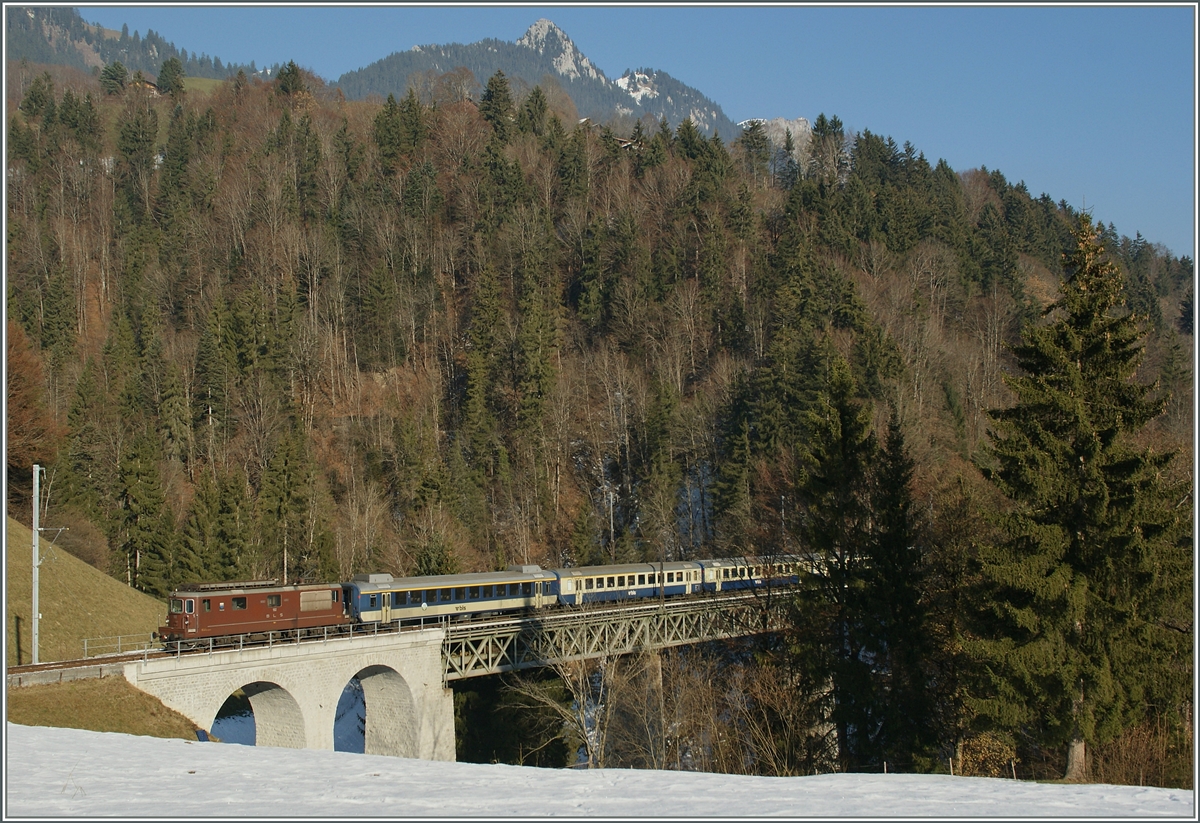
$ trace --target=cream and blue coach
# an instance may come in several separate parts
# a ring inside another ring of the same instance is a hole
[[[558,580],[558,602],[564,605],[571,605],[627,599],[647,598],[698,593],[701,589],[703,570],[699,562],[669,562],[664,563],[577,567],[555,570]]]
[[[512,566],[500,572],[397,578],[389,574],[355,574],[344,587],[346,607],[351,616],[363,623],[385,623],[447,616],[463,616],[535,609],[555,602],[556,578],[554,573],[536,566]]]

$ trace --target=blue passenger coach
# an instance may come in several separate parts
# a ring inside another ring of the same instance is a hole
[[[702,583],[702,566],[696,562],[669,562],[665,563],[577,567],[554,570],[558,580],[558,602],[564,605],[572,605],[628,599],[659,597],[660,593],[666,597],[700,592]]]
[[[555,602],[556,577],[554,573],[536,566],[510,566],[506,571],[498,572],[400,578],[394,578],[389,574],[355,574],[344,587],[347,611],[360,622],[383,623],[449,615],[480,614],[538,608]]]

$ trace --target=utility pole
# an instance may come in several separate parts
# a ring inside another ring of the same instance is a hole
[[[39,570],[40,560],[39,531],[40,479],[41,467],[37,464],[33,464],[33,473],[32,555],[32,663],[36,665],[39,661],[39,654],[38,650],[39,640],[38,632],[40,615],[39,610]]]

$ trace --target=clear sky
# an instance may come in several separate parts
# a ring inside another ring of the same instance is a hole
[[[1192,2],[1154,5],[860,6],[756,5],[687,6],[615,5],[326,5],[78,6],[83,19],[109,28],[156,32],[182,49],[261,66],[293,60],[333,83],[342,74],[416,45],[472,42],[489,37],[515,42],[539,17],[553,20],[610,79],[639,66],[662,70],[716,101],[731,119],[837,115],[850,131],[866,130],[912,144],[933,163],[942,157],[958,172],[981,166],[1000,170],[1012,182],[1024,181],[1032,194],[1064,199],[1132,238],[1137,232],[1177,254],[1195,257],[1196,187],[1196,7]]]

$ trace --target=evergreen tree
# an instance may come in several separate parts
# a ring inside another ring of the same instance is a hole
[[[1065,258],[1068,275],[1045,324],[1027,327],[1014,351],[1021,372],[1005,379],[1017,398],[1016,406],[993,412],[992,481],[1013,503],[1003,520],[1006,537],[983,557],[983,573],[991,588],[976,650],[994,676],[989,696],[977,698],[975,709],[996,727],[1032,731],[1043,745],[1067,745],[1067,779],[1085,777],[1085,744],[1105,741],[1140,719],[1165,687],[1161,676],[1177,642],[1166,615],[1181,612],[1178,586],[1191,586],[1187,511],[1190,489],[1172,488],[1166,479],[1171,457],[1138,444],[1135,434],[1164,409],[1164,398],[1134,378],[1142,357],[1143,319],[1126,311],[1121,272],[1107,259],[1100,232],[1085,214],[1076,231],[1076,248]]]
[[[141,432],[134,437],[120,464],[121,504],[122,515],[120,548],[126,562],[128,583],[138,589],[161,599],[171,592],[175,572],[174,566],[175,532],[173,517],[166,501],[158,468],[158,451],[153,438]]]
[[[163,62],[158,76],[156,85],[161,94],[169,95],[176,104],[180,102],[185,94],[183,66],[178,57],[172,57]]]
[[[877,721],[871,747],[873,758],[893,764],[900,770],[912,771],[934,754],[933,689],[927,666],[933,650],[929,640],[929,619],[923,595],[926,591],[923,546],[911,493],[915,464],[908,454],[898,415],[893,407],[886,438],[873,471],[874,478],[872,500],[873,519],[866,584],[869,628],[867,646],[873,662],[873,713]]]
[[[514,131],[514,109],[508,80],[502,71],[497,71],[489,80],[480,100],[479,107],[480,115],[492,126],[495,137],[502,145],[508,143]]]
[[[315,536],[309,524],[313,514],[313,469],[307,453],[306,443],[290,428],[281,434],[263,475],[257,504],[259,533],[258,537],[263,567],[268,574],[280,574],[280,580],[293,581],[313,571],[304,561],[311,553],[310,538]]]
[[[118,95],[123,93],[128,82],[128,70],[120,61],[114,61],[104,67],[100,74],[100,85],[106,95]]]
[[[835,727],[843,769],[852,770],[873,766],[879,754],[874,740],[878,723],[872,657],[872,604],[869,586],[873,511],[871,475],[880,450],[871,428],[872,406],[858,399],[848,363],[832,353],[826,388],[805,416],[807,432],[797,458],[792,495],[797,502],[788,525],[794,539],[810,556],[812,573],[804,576],[795,604],[792,643],[797,665],[829,683],[829,715]]]

